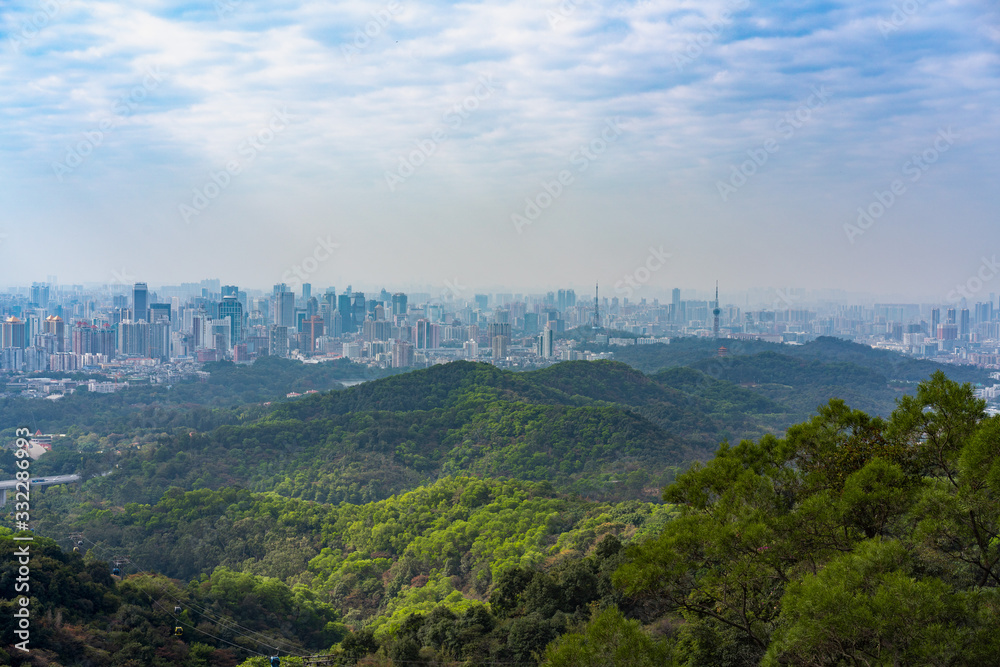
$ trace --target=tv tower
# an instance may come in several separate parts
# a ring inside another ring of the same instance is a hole
[[[599,299],[598,301],[599,287],[599,283],[595,283],[595,296],[594,300],[593,321],[592,326],[595,330],[600,328]]]
[[[713,332],[714,338],[719,339],[720,317],[721,310],[719,306],[718,289],[718,280],[716,286],[714,309],[713,307]]]

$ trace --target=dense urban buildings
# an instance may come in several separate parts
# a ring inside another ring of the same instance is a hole
[[[175,286],[109,285],[95,289],[51,283],[36,283],[0,294],[0,370],[14,372],[99,370],[122,372],[155,369],[165,379],[182,367],[190,372],[205,361],[228,360],[244,364],[266,354],[315,361],[345,357],[357,362],[383,368],[421,366],[454,359],[481,360],[508,367],[532,367],[562,360],[611,357],[618,346],[666,342],[676,336],[705,336],[799,344],[820,336],[835,336],[909,355],[1000,369],[1000,310],[994,294],[973,303],[873,303],[860,305],[832,300],[808,300],[803,292],[777,290],[770,306],[739,306],[706,291],[691,299],[675,287],[667,300],[613,296],[579,298],[573,288],[528,294],[500,293],[434,297],[430,293],[374,292],[326,287],[321,292],[304,283],[294,291],[283,282],[266,291],[223,285],[215,279]]]

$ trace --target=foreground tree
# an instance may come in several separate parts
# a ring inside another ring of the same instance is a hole
[[[834,399],[809,422],[792,427],[783,440],[769,436],[733,447],[723,444],[712,461],[692,468],[664,491],[664,500],[680,505],[680,516],[651,541],[630,547],[614,580],[629,594],[681,622],[673,644],[678,664],[892,664],[989,664],[1000,646],[989,620],[996,611],[1000,565],[1000,417],[986,418],[984,402],[976,398],[970,385],[957,385],[938,372],[911,397],[904,397],[888,420],[871,417]]]

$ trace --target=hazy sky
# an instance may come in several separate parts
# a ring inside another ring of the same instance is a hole
[[[979,274],[982,294],[1000,290],[1000,270],[982,269],[999,252],[1000,17],[994,0],[853,0],[846,2],[655,1],[305,2],[226,0],[199,2],[54,0],[4,4],[0,64],[0,286],[58,276],[61,283],[144,279],[154,285],[219,277],[227,283],[266,288],[296,269],[316,286],[453,285],[458,292],[502,284],[514,289],[588,288],[598,279],[611,296],[629,275],[637,298],[677,286],[687,288],[769,286],[827,287],[940,298]]]

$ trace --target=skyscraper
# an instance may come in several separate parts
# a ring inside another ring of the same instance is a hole
[[[169,323],[162,320],[148,324],[149,338],[149,357],[163,361],[169,360],[170,355],[170,327]]]
[[[975,306],[975,321],[978,323],[988,322],[992,320],[992,302],[977,302]]]
[[[132,321],[136,322],[141,320],[148,321],[148,291],[147,284],[143,282],[138,282],[134,284],[133,295],[133,300],[132,311],[133,309]]]
[[[322,297],[320,305],[320,313],[324,318],[324,325],[327,332],[331,332],[333,321],[333,314],[337,307],[335,290],[331,287],[326,290]]]
[[[392,314],[394,317],[400,315],[407,315],[407,295],[404,293],[398,292],[393,294],[391,298],[392,308]]]
[[[353,330],[356,331],[359,329],[366,318],[367,304],[365,296],[363,292],[354,292],[352,299],[352,304]]]
[[[532,312],[530,313],[525,313],[523,320],[523,327],[524,333],[529,335],[538,332],[539,328],[538,324],[539,320],[538,314]]]
[[[24,322],[15,316],[11,316],[2,324],[2,335],[0,335],[0,347],[7,348],[26,348],[26,328]]]
[[[230,319],[230,334],[229,339],[232,346],[243,342],[244,338],[243,326],[244,316],[242,304],[238,300],[236,294],[231,294],[224,297],[219,306],[219,319],[224,319],[228,316]]]
[[[399,341],[394,344],[392,352],[392,367],[397,368],[404,368],[413,365],[413,347],[408,343],[404,341]]]
[[[508,355],[509,338],[502,336],[494,336],[492,340],[492,352],[493,362],[495,363],[506,358]]]
[[[322,337],[324,333],[324,323],[322,318],[318,316],[312,316],[304,322],[304,332],[307,337],[307,343],[306,350],[309,352],[316,352],[316,342],[317,338]]]
[[[424,318],[422,318],[417,320],[415,327],[415,333],[414,337],[416,349],[428,349],[429,345],[429,339],[430,321]]]
[[[44,283],[33,283],[30,289],[30,302],[40,308],[47,308],[49,300],[49,285]]]
[[[148,357],[150,349],[150,328],[148,323],[144,320],[136,322],[129,321],[123,322],[119,325],[119,350],[122,355],[137,357]]]
[[[543,358],[548,359],[553,357],[554,349],[554,332],[550,329],[546,329],[537,337],[537,355]]]
[[[351,295],[346,292],[337,297],[337,308],[341,317],[342,333],[352,333],[356,331],[351,303]]]
[[[44,322],[43,329],[46,334],[50,334],[54,336],[56,341],[56,352],[64,352],[66,335],[65,330],[65,324],[62,318],[58,316],[48,316]]]
[[[163,303],[151,303],[148,308],[148,320],[151,322],[155,322],[164,319],[168,322],[170,322],[172,318],[172,308],[171,304]]]
[[[563,311],[572,308],[576,305],[576,299],[575,290],[571,289],[561,289],[557,291],[556,304],[558,310]]]
[[[280,325],[273,325],[269,331],[270,341],[269,339],[270,356],[284,357],[288,357],[289,346],[288,328]]]
[[[294,328],[295,322],[294,318],[295,314],[295,310],[294,306],[295,298],[294,293],[286,290],[278,293],[275,298],[276,302],[274,321],[276,325],[290,329]]]

